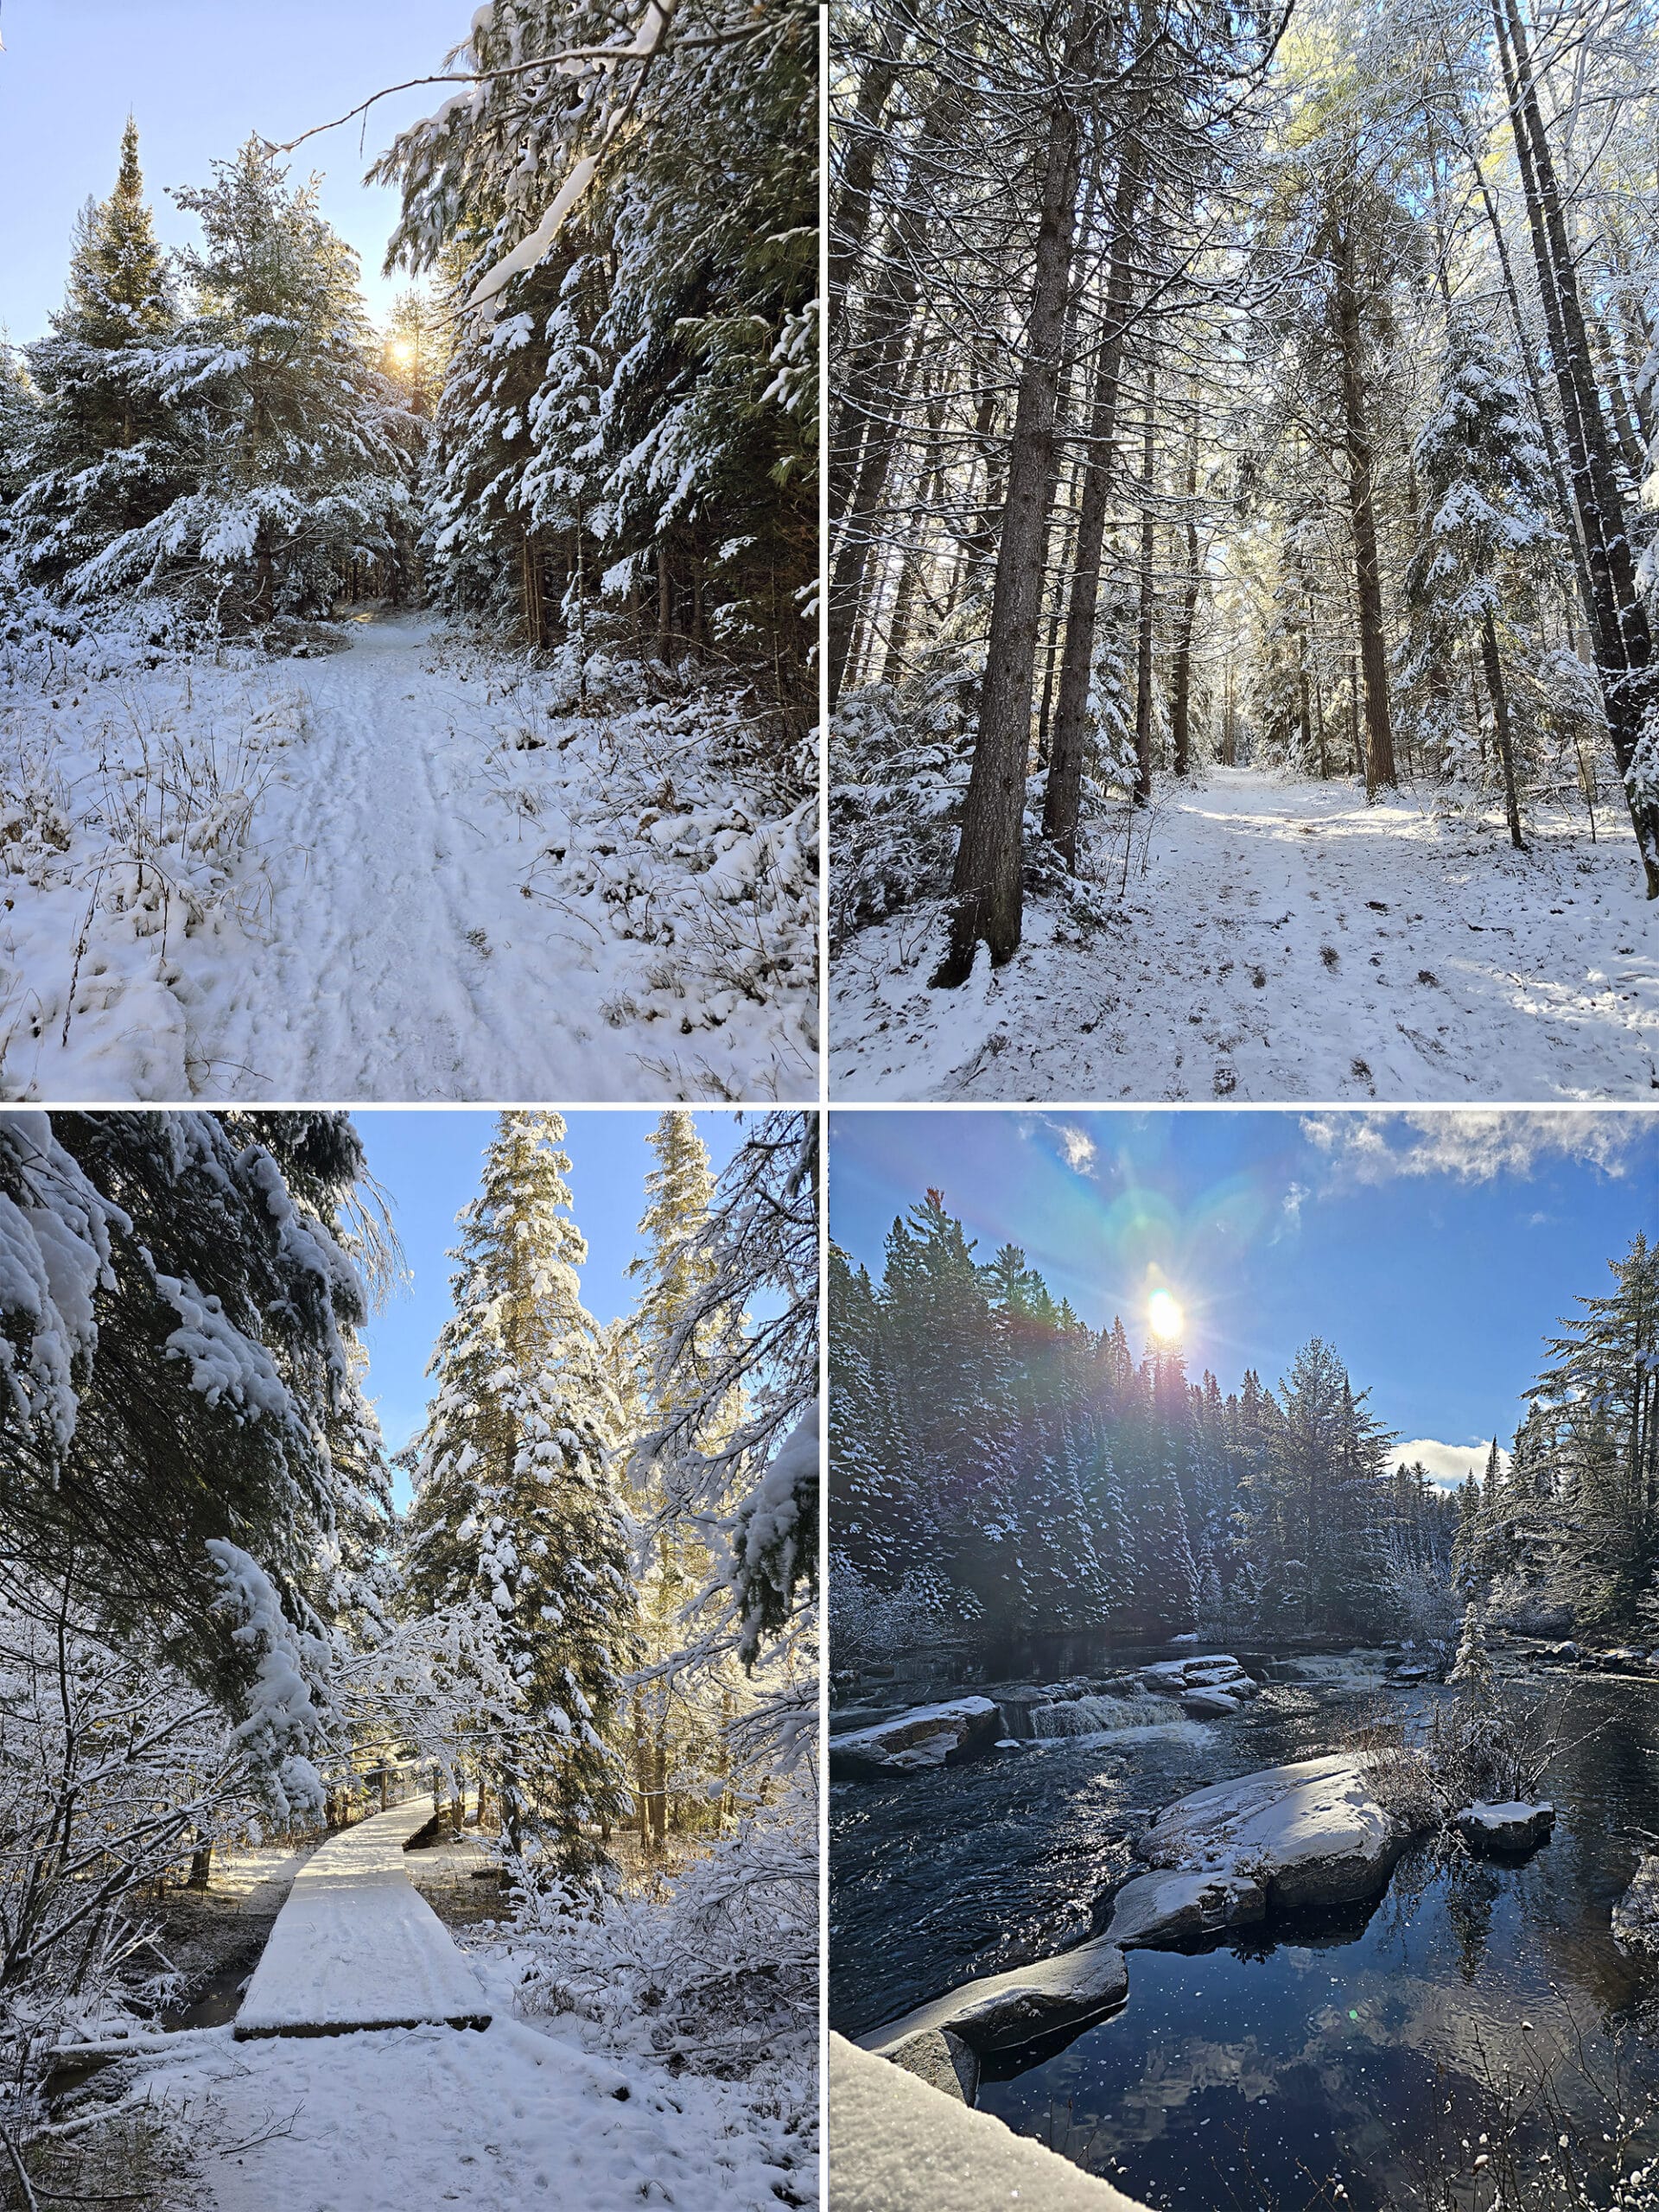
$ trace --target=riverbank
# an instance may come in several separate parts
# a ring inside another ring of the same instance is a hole
[[[1579,1666],[1530,1648],[1499,1652],[1504,1694],[1555,1704],[1563,1745],[1544,1786],[1560,1811],[1552,1840],[1527,1861],[1505,1864],[1435,1840],[1405,1846],[1384,1894],[1134,1955],[1128,2003],[1112,2018],[985,2058],[976,2103],[1156,2209],[1248,2202],[1300,2207],[1338,2177],[1358,2212],[1407,2202],[1426,2156],[1454,2172],[1463,2135],[1495,2137],[1505,2069],[1517,2086],[1516,2138],[1541,2158],[1563,2115],[1592,2188],[1602,2188],[1644,2139],[1604,2121],[1605,2082],[1618,2082],[1630,2115],[1659,2090],[1652,1980],[1612,1943],[1610,1916],[1640,1859],[1637,1832],[1659,1828],[1659,1700],[1646,1673]],[[1108,1690],[1036,1699],[1059,1684],[978,1685],[982,1694],[1024,1689],[998,1709],[1035,1715],[1042,1728],[981,1760],[831,1789],[831,2025],[858,2037],[953,1987],[1104,1935],[1154,1814],[1189,1792],[1368,1738],[1409,1739],[1449,1694],[1433,1678],[1408,1680],[1419,1656],[1400,1649],[1249,1656],[1262,1677],[1259,1696],[1211,1719],[1111,1703]]]

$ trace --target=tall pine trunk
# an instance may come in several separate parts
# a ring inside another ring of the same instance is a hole
[[[1103,312],[1103,335],[1098,353],[1058,690],[1045,791],[1043,834],[1063,854],[1067,868],[1075,871],[1082,770],[1100,593],[1103,554],[1121,378],[1124,334],[1132,281],[1132,228],[1146,173],[1144,143],[1131,138],[1122,156],[1114,198],[1112,257]]]
[[[1005,962],[1019,948],[1022,923],[1021,833],[1049,500],[1054,472],[1056,415],[1076,219],[1083,118],[1072,79],[1088,69],[1092,55],[1091,0],[1074,0],[1065,55],[1051,107],[1027,337],[1011,442],[980,717],[952,884],[953,906],[948,948],[932,981],[950,988],[967,980],[979,941],[987,943],[994,962]]]
[[[1368,795],[1397,784],[1388,688],[1387,658],[1375,516],[1371,440],[1367,411],[1356,248],[1351,220],[1344,217],[1338,223],[1332,258],[1351,526],[1354,547],[1360,663],[1363,685],[1365,733],[1364,767]]]
[[[1134,798],[1137,806],[1149,804],[1152,795],[1153,664],[1154,596],[1155,521],[1153,496],[1155,461],[1155,369],[1148,363],[1145,374],[1142,450],[1142,505],[1141,529],[1135,734],[1136,773]]]
[[[1511,842],[1517,850],[1526,850],[1522,830],[1510,711],[1493,614],[1489,607],[1483,622],[1481,642],[1483,668],[1493,710],[1495,732],[1505,794],[1506,817]]]
[[[1638,757],[1645,725],[1655,702],[1655,677],[1646,610],[1637,588],[1634,560],[1592,357],[1562,201],[1516,0],[1491,0],[1510,109],[1531,238],[1594,602],[1595,648],[1611,742],[1624,785],[1649,899],[1659,896],[1659,793],[1638,772]]]
[[[1179,607],[1172,668],[1171,741],[1173,772],[1183,779],[1190,774],[1190,720],[1192,640],[1200,587],[1198,537],[1196,516],[1198,430],[1198,392],[1195,383],[1189,385],[1188,399],[1192,414],[1189,427],[1185,482],[1186,571]],[[1301,681],[1303,715],[1306,710],[1306,685],[1305,671]]]

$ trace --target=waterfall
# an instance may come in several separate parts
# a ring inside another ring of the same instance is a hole
[[[1032,1734],[1039,1739],[1111,1734],[1128,1730],[1166,1726],[1183,1720],[1181,1707],[1173,1700],[1140,1691],[1123,1695],[1089,1694],[1074,1699],[1034,1706],[1030,1712]]]
[[[1370,1650],[1348,1653],[1286,1658],[1271,1662],[1267,1671],[1271,1680],[1294,1683],[1374,1686],[1387,1680],[1386,1655]]]

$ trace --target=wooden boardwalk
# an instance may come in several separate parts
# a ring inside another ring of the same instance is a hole
[[[477,1978],[438,1917],[409,1881],[404,1847],[433,1816],[432,1801],[425,1797],[364,1820],[321,1847],[302,1869],[272,1929],[235,2022],[235,2037],[322,2035],[434,2023],[481,2029],[488,2026],[492,2012]]]

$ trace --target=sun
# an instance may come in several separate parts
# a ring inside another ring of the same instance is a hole
[[[393,359],[402,365],[407,365],[413,361],[416,348],[410,340],[398,340],[392,343],[391,350]]]
[[[1169,1291],[1160,1288],[1153,1292],[1148,1305],[1148,1320],[1154,1334],[1165,1341],[1175,1340],[1181,1335],[1184,1318],[1181,1306]]]

